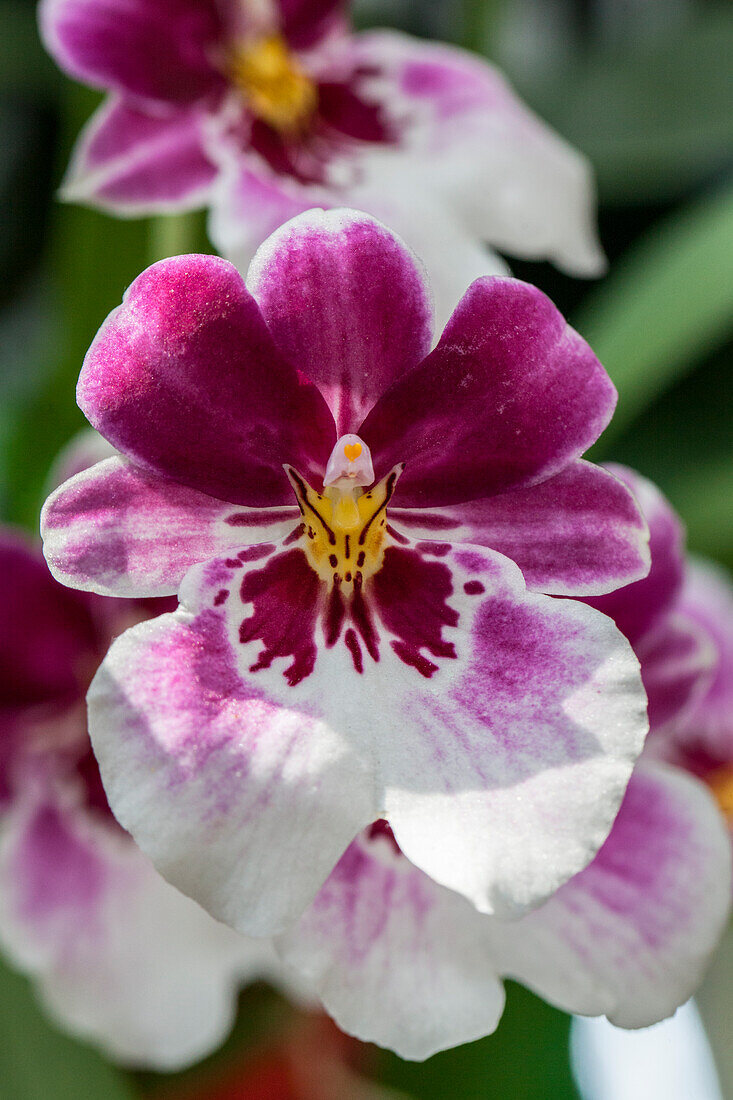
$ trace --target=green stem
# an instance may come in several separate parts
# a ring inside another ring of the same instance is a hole
[[[152,218],[150,222],[148,251],[150,263],[172,256],[194,252],[209,251],[204,232],[201,213],[196,211],[187,213],[164,215]]]

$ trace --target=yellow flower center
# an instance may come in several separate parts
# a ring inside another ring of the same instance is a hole
[[[733,767],[727,766],[718,769],[708,776],[707,781],[714,796],[722,812],[729,824],[733,827]]]
[[[305,550],[310,565],[326,583],[359,587],[381,568],[385,550],[388,544],[386,510],[403,467],[397,466],[370,489],[331,485],[318,494],[291,466],[286,468],[302,514],[306,537]]]
[[[246,40],[234,46],[230,53],[226,68],[230,80],[243,96],[249,109],[256,117],[282,133],[294,133],[302,129],[310,119],[317,106],[318,93],[314,83],[301,68],[280,36],[272,35],[253,40]]]

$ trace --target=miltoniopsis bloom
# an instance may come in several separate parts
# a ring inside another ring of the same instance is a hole
[[[443,321],[473,277],[506,269],[484,246],[485,242],[520,257],[550,258],[572,274],[597,275],[605,266],[593,230],[593,188],[588,164],[520,103],[497,71],[463,51],[385,31],[355,35],[349,29],[347,0],[41,0],[40,27],[47,48],[68,74],[111,93],[81,136],[63,188],[64,196],[129,216],[211,206],[210,232],[218,249],[245,271],[256,248],[277,226],[313,206],[352,206],[372,212],[401,232],[427,264]]]
[[[514,922],[480,915],[459,896],[437,885],[405,858],[386,822],[374,823],[349,848],[301,921],[276,941],[283,958],[304,973],[340,1026],[362,1038],[392,1047],[405,1057],[422,1058],[444,1047],[489,1033],[496,1027],[503,1009],[502,976],[518,979],[567,1012],[606,1016],[619,1027],[643,1027],[668,1016],[694,992],[723,928],[731,897],[730,843],[718,809],[706,786],[677,769],[647,758],[637,765],[611,833],[592,864],[566,884],[543,906]],[[593,601],[613,615],[636,647],[648,693],[654,742],[706,715],[711,719],[698,729],[723,731],[722,684],[730,697],[730,648],[712,646],[709,628],[710,601],[688,598],[700,581],[685,582],[684,544],[681,524],[655,486],[631,471],[613,467],[637,496],[650,525],[651,567],[648,577]],[[722,640],[723,593],[717,592],[716,642]]]
[[[243,980],[284,975],[269,944],[247,940],[212,920],[205,912],[162,880],[110,813],[87,733],[84,692],[111,638],[129,625],[164,609],[170,601],[120,601],[69,591],[52,579],[41,556],[20,537],[6,530],[0,537],[0,688],[2,692],[2,735],[0,739],[0,943],[12,961],[36,978],[44,1003],[63,1026],[102,1045],[113,1056],[127,1063],[173,1069],[201,1057],[221,1042],[233,1020],[237,988]]]
[[[611,827],[648,725],[637,660],[611,620],[579,602],[548,597],[604,592],[648,570],[647,530],[630,493],[616,478],[579,458],[611,416],[616,393],[593,353],[540,291],[509,278],[482,278],[467,291],[433,352],[429,299],[423,277],[400,239],[365,214],[313,211],[280,228],[257,255],[246,288],[235,267],[214,256],[186,256],[160,262],[143,273],[102,327],[85,360],[77,396],[91,423],[123,453],[72,479],[48,499],[43,515],[47,560],[63,583],[127,597],[179,592],[180,610],[134,628],[114,643],[89,692],[90,731],[113,810],[165,877],[228,924],[257,936],[280,931],[302,913],[356,834],[380,818],[388,821],[401,849],[416,866],[484,911],[514,916],[544,900],[593,857]]]
[[[613,618],[632,643],[639,658],[649,701],[651,733],[646,752],[688,770],[708,783],[733,830],[733,587],[723,568],[686,557],[683,526],[667,501],[653,485],[634,472],[615,466],[612,471],[635,493],[649,524],[652,564],[648,578],[591,602]]]

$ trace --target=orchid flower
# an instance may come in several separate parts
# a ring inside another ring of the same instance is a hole
[[[61,193],[70,200],[90,203],[128,217],[210,206],[210,232],[218,250],[245,271],[257,247],[279,224],[314,206],[352,206],[372,212],[402,233],[428,265],[443,322],[472,278],[507,270],[485,243],[521,257],[549,258],[574,275],[598,275],[605,265],[593,228],[594,195],[590,170],[584,159],[530,113],[491,66],[461,50],[386,31],[355,34],[349,29],[346,0],[42,0],[39,8],[41,32],[47,48],[67,74],[110,93],[81,136]]]
[[[2,692],[2,736],[0,740],[0,943],[12,962],[35,978],[43,1001],[63,1026],[102,1045],[114,1059],[169,1070],[196,1060],[220,1044],[232,1023],[239,984],[262,976],[276,981],[288,991],[303,988],[286,975],[268,942],[246,940],[220,925],[162,879],[111,815],[87,733],[84,692],[113,635],[164,610],[171,601],[112,600],[67,590],[52,579],[41,556],[19,536],[7,530],[0,535],[0,685]]]
[[[611,417],[616,392],[593,353],[539,290],[510,278],[481,278],[467,291],[433,352],[430,301],[423,275],[399,238],[366,214],[314,211],[283,226],[257,253],[247,287],[233,265],[215,256],[184,256],[156,263],[138,278],[102,327],[84,362],[77,397],[90,422],[122,453],[67,481],[46,503],[42,521],[49,567],[64,584],[130,597],[179,593],[179,610],[129,630],[113,644],[89,691],[90,732],[113,811],[166,878],[224,922],[253,936],[278,933],[300,916],[356,835],[377,820],[387,820],[400,848],[415,866],[488,913],[514,917],[542,902],[589,862],[607,836],[647,730],[645,699],[634,652],[610,619],[581,602],[549,597],[605,592],[648,571],[647,528],[629,492],[613,475],[579,459]]]
[[[683,525],[661,493],[649,481],[620,466],[611,469],[634,492],[649,523],[653,565],[647,578],[591,602],[612,617],[635,647],[648,696],[651,733],[646,754],[669,761],[704,780],[710,787],[733,833],[733,586],[722,567],[686,557]]]
[[[660,752],[651,751],[637,765],[611,832],[595,859],[542,906],[513,922],[481,915],[462,898],[436,884],[405,857],[386,821],[374,823],[352,843],[301,920],[275,941],[283,959],[300,972],[341,1027],[355,1036],[393,1048],[404,1057],[422,1059],[441,1049],[491,1033],[500,1021],[504,1000],[502,978],[516,978],[568,1013],[603,1016],[626,1029],[649,1025],[669,1016],[694,993],[720,935],[730,908],[731,844],[710,790],[698,780],[654,759]],[[723,684],[730,698],[730,648],[712,646],[708,629],[711,600],[689,600],[681,524],[656,488],[636,473],[616,466],[613,470],[633,491],[650,525],[651,567],[648,577],[592,601],[612,615],[636,647],[649,696],[653,743],[667,731],[693,725],[696,714],[715,716],[703,729],[721,731]],[[719,645],[724,603],[718,590],[715,639]]]

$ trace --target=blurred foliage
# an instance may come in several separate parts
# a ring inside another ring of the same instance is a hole
[[[731,462],[730,371],[733,318],[733,195],[730,170],[733,145],[733,4],[691,0],[616,4],[614,0],[358,0],[359,24],[389,23],[427,36],[440,35],[492,54],[536,109],[591,158],[599,177],[603,239],[611,260],[610,275],[596,286],[566,279],[545,265],[513,265],[554,297],[600,354],[620,389],[619,416],[597,450],[598,456],[626,461],[659,482],[688,523],[691,547],[733,565],[733,466]],[[35,31],[35,0],[0,0],[3,34],[0,38],[0,192],[4,213],[0,250],[0,506],[3,518],[35,529],[46,473],[57,448],[84,422],[72,396],[83,355],[101,322],[142,267],[169,252],[207,249],[202,217],[162,222],[118,221],[94,211],[59,205],[52,198],[79,128],[99,99],[61,77],[43,53]],[[24,980],[0,968],[0,1095],[17,1100],[128,1100],[132,1096],[175,1096],[177,1082],[189,1091],[207,1072],[280,1025],[283,1002],[260,986],[243,994],[236,1032],[221,1052],[181,1078],[116,1072],[86,1047],[60,1035],[46,1022]],[[384,1080],[422,1100],[573,1100],[567,1053],[567,1018],[518,987],[510,986],[506,1015],[496,1035],[415,1065],[382,1053],[377,1060]],[[652,26],[650,11],[663,12]]]
[[[41,1008],[27,980],[12,972],[0,962],[0,1095],[5,1100],[134,1100],[135,1093],[122,1073],[108,1063],[94,1050],[69,1038],[55,1028]]]

